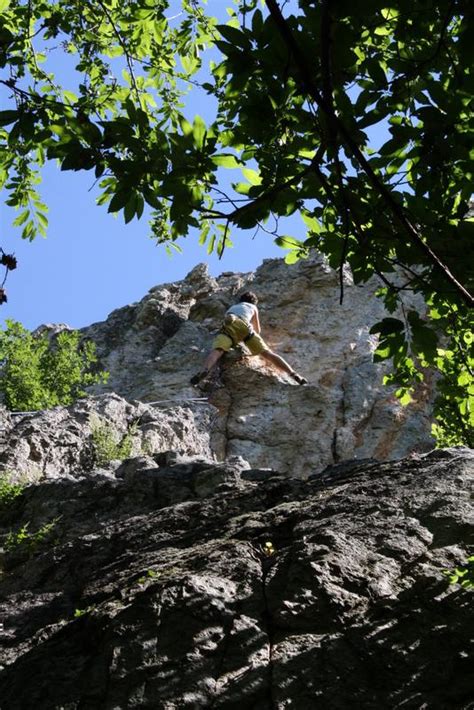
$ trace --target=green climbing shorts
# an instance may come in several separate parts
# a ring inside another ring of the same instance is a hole
[[[250,351],[252,355],[257,355],[269,348],[259,334],[255,334],[248,340],[244,344]],[[223,333],[219,333],[215,338],[212,344],[212,349],[220,349],[227,352],[235,345],[231,337]]]
[[[250,338],[246,339],[249,334],[250,328],[246,322],[235,316],[225,318],[221,331],[215,338],[212,344],[212,349],[220,349],[227,352],[235,345],[242,342],[250,351],[252,355],[257,355],[268,349],[267,345],[261,336],[255,333]]]

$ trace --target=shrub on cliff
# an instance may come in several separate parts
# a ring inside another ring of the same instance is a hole
[[[6,329],[0,332],[0,390],[7,408],[14,411],[47,409],[59,405],[69,405],[78,398],[85,395],[85,387],[100,382],[106,381],[108,372],[94,372],[94,367],[97,362],[94,343],[90,342],[80,344],[80,335],[78,331],[64,331],[51,341],[46,333],[40,334],[31,333],[17,322],[8,319]]]

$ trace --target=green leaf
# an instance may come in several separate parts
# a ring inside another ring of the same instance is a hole
[[[410,311],[408,314],[408,320],[411,326],[413,341],[413,345],[416,351],[419,355],[423,355],[426,359],[430,360],[436,355],[438,340],[437,336],[433,329],[429,327],[426,322],[422,320],[416,311]]]
[[[229,25],[217,25],[216,30],[220,33],[222,37],[226,40],[233,46],[246,50],[250,49],[251,45],[245,33],[240,30],[236,28]]]
[[[377,59],[372,59],[366,63],[367,70],[369,74],[377,86],[378,87],[384,87],[387,85],[387,81],[386,74],[383,67],[381,62]]]
[[[236,168],[240,166],[238,159],[234,155],[230,154],[216,154],[218,155],[213,155],[211,159],[213,163],[217,166],[229,168]]]
[[[187,136],[192,134],[193,132],[193,126],[182,116],[179,117],[179,122],[183,135]]]
[[[294,238],[290,236],[284,236],[275,238],[274,243],[278,246],[282,248],[289,249],[301,249],[303,246],[303,242]]]
[[[180,60],[184,70],[188,75],[192,75],[199,67],[199,61],[197,58],[190,55],[182,56],[181,55]]]
[[[63,90],[63,96],[66,103],[70,104],[74,104],[77,102],[78,98],[74,93],[68,90]]]
[[[408,141],[400,137],[396,137],[389,140],[379,149],[379,153],[384,156],[397,156],[401,153],[401,149],[405,147]]]
[[[316,234],[320,234],[322,230],[321,224],[319,222],[316,217],[312,217],[309,213],[304,210],[303,209],[300,213],[302,219],[308,228],[308,231]]]
[[[4,111],[0,111],[0,126],[4,126],[13,123],[18,119],[20,115],[19,111],[15,110],[6,110]]]
[[[258,9],[254,11],[252,19],[252,31],[254,36],[258,36],[262,32],[263,26],[263,16],[261,11]]]
[[[251,184],[250,186],[249,183],[233,183],[232,186],[235,191],[239,194],[246,195],[248,195],[251,188]]]
[[[30,215],[30,211],[28,210],[23,211],[18,217],[17,216],[13,222],[14,227],[15,226],[20,226],[24,224],[28,219]]]
[[[143,196],[140,194],[136,194],[136,213],[137,219],[140,219],[143,213],[145,204]]]
[[[200,234],[199,241],[199,245],[204,245],[207,239],[210,229],[210,223],[206,222],[202,228]]]
[[[405,327],[403,322],[398,319],[387,317],[372,326],[369,331],[370,334],[375,334],[379,333],[382,337],[393,333],[399,333],[404,331]]]
[[[125,207],[126,204],[130,201],[131,197],[131,190],[120,190],[114,194],[108,207],[108,213],[114,213],[118,212]]]
[[[132,195],[126,204],[124,208],[124,220],[126,224],[132,220],[136,213],[136,209],[137,201],[136,194],[132,194]]]
[[[258,171],[248,168],[241,168],[243,174],[251,184],[256,186],[262,184],[262,179]]]
[[[380,36],[384,36],[390,34],[391,30],[389,26],[384,25],[380,25],[374,29],[375,34]]]
[[[208,244],[207,251],[207,252],[209,255],[213,252],[216,238],[216,236],[217,235],[213,234]]]
[[[396,396],[400,399],[399,400],[402,405],[402,406],[406,406],[412,401],[412,397],[409,392],[408,392],[404,390],[399,390],[396,392]]]
[[[205,135],[206,135],[207,129],[206,125],[203,120],[200,116],[196,116],[193,122],[192,132],[195,146],[199,149],[203,147]]]
[[[152,207],[160,211],[162,205],[158,194],[156,193],[148,187],[143,187],[143,196],[147,203]]]
[[[285,263],[290,265],[295,263],[299,261],[300,259],[300,255],[298,251],[294,250],[288,253],[285,257]]]
[[[44,234],[46,229],[48,225],[48,219],[47,217],[44,213],[40,212],[36,212],[36,217],[38,221],[40,230],[41,233]]]
[[[360,129],[366,128],[379,122],[383,120],[386,116],[388,112],[382,111],[378,106],[373,109],[369,111],[364,113],[364,115],[357,123],[357,127]]]

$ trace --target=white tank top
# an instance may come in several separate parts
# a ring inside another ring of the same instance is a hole
[[[245,302],[241,302],[231,306],[226,313],[235,315],[250,324],[251,320],[253,316],[258,310],[256,305],[249,303]]]

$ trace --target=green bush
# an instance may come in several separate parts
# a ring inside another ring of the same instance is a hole
[[[93,448],[94,463],[99,466],[107,465],[111,460],[122,460],[130,457],[133,449],[133,438],[137,428],[133,424],[123,436],[111,423],[96,418],[91,421],[92,440]]]
[[[93,371],[97,360],[94,343],[88,342],[80,344],[80,333],[76,331],[63,331],[51,342],[46,334],[34,335],[17,322],[8,319],[6,329],[0,332],[0,390],[7,408],[13,411],[31,411],[51,408],[60,405],[68,405],[85,394],[84,388],[93,384],[106,381],[109,373]]]
[[[56,518],[40,527],[35,533],[29,533],[29,523],[27,523],[15,532],[11,531],[6,535],[4,546],[7,553],[17,552],[26,553],[28,556],[34,554],[38,548],[50,540],[54,529],[59,519],[60,518]]]
[[[0,509],[11,505],[17,497],[18,498],[23,493],[24,485],[12,483],[9,479],[11,478],[8,473],[0,473]]]

